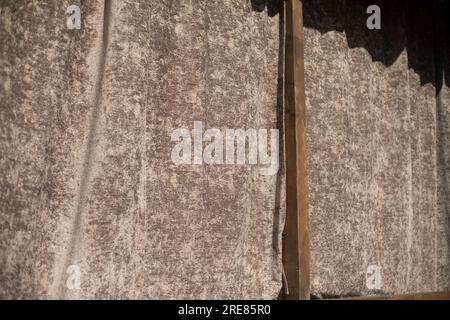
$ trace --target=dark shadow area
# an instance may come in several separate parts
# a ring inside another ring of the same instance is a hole
[[[439,15],[437,24],[437,38],[436,45],[437,47],[436,52],[440,57],[441,61],[438,67],[444,74],[441,80],[445,80],[445,85],[450,87],[450,65],[449,61],[450,53],[450,46],[449,42],[450,38],[450,0],[445,0],[445,3],[441,6],[441,10],[438,9],[438,13]]]
[[[251,6],[253,11],[259,12],[263,12],[267,7],[267,13],[269,17],[273,17],[279,13],[280,12],[284,12],[284,1],[282,0],[251,0]]]
[[[407,49],[409,66],[420,76],[421,84],[432,83],[439,90],[441,85],[437,80],[435,67],[436,29],[438,13],[443,10],[447,12],[442,16],[449,20],[448,2],[446,3],[436,0],[421,1],[417,0],[348,0],[303,0],[304,26],[325,33],[330,31],[345,32],[349,48],[365,48],[372,57],[373,61],[378,61],[389,67],[394,63],[403,50]],[[370,15],[365,12],[370,5],[378,5],[381,10],[381,30],[369,30],[366,25],[367,20]],[[446,60],[442,67],[449,68]]]
[[[445,3],[445,8],[443,14],[442,14],[444,18],[443,17],[444,23],[443,21],[444,29],[444,33],[442,37],[443,38],[445,39],[445,51],[444,49],[445,54],[443,66],[443,69],[445,73],[445,77],[446,85],[450,87],[450,64],[449,60],[450,56],[450,7],[450,1],[447,0]]]

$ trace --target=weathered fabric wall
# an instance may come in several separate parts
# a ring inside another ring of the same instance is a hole
[[[262,176],[258,166],[227,166],[175,165],[170,158],[173,145],[169,137],[173,130],[182,127],[192,129],[194,121],[203,121],[205,128],[278,128],[280,107],[278,98],[279,20],[277,15],[254,11],[249,1],[99,1],[34,1],[0,0],[0,298],[276,298],[281,287],[280,233],[284,209],[281,170],[278,175]],[[82,24],[80,30],[68,30],[66,9],[72,3],[81,7]],[[69,290],[66,285],[68,265],[79,266],[81,273],[81,290]]]
[[[153,1],[32,1],[0,0],[0,298],[277,298],[282,278],[280,236],[284,215],[283,167],[276,175],[262,176],[258,165],[175,165],[171,159],[173,129],[192,129],[194,121],[202,121],[205,128],[278,128],[282,122],[282,23],[276,1],[207,0]],[[432,1],[404,1],[304,0],[306,97],[307,108],[312,294],[323,297],[426,292],[450,290],[450,111],[448,21],[442,11],[438,19]],[[378,3],[382,9],[382,30],[373,32],[366,28],[366,7]],[[73,3],[81,7],[81,30],[68,30],[66,8]],[[376,290],[366,286],[368,266],[379,267],[382,283]],[[80,290],[67,286],[73,271],[69,266],[80,267]]]
[[[448,71],[445,42],[448,37],[448,5],[446,13],[442,13],[442,7],[436,11],[434,1],[338,1],[304,0],[306,92],[308,125],[308,139],[312,293],[322,297],[445,291],[450,289],[450,220],[449,165],[450,113]],[[377,3],[381,9],[382,30],[369,30],[366,26],[366,7]],[[369,265],[380,269],[381,285],[375,288],[366,284]],[[445,74],[447,78],[443,83],[439,80]]]

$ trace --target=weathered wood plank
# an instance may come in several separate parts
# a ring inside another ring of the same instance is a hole
[[[283,257],[287,286],[284,298],[289,299],[310,299],[310,274],[309,231],[307,171],[306,130],[305,107],[304,62],[303,50],[304,40],[302,14],[302,2],[297,0],[288,0],[286,4],[286,26],[285,57],[285,121],[286,183],[286,218],[283,236]]]

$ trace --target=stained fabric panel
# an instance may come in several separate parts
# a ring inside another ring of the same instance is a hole
[[[308,141],[312,295],[319,297],[332,297],[448,291],[450,287],[450,225],[448,177],[449,161],[448,153],[449,129],[448,82],[438,81],[446,72],[447,65],[445,49],[448,32],[448,11],[439,15],[432,1],[335,1],[303,0],[305,31],[305,76],[308,125]],[[369,30],[366,26],[366,8],[375,3],[381,8],[381,30]],[[380,278],[377,286],[369,284],[375,268]]]
[[[171,159],[171,133],[178,128],[193,129],[193,121],[201,121],[205,128],[269,128],[278,128],[280,107],[278,70],[279,58],[279,19],[277,6],[257,8],[246,1],[4,1],[0,2],[1,83],[0,88],[0,172],[0,298],[276,298],[281,287],[281,231],[284,208],[281,174],[262,176],[258,166],[232,165],[227,166],[175,165]],[[73,3],[81,8],[81,29],[68,30],[66,9]],[[66,285],[73,265],[78,267],[81,274],[81,290],[69,290]]]
[[[283,105],[284,67],[284,10],[282,1],[201,0],[159,1],[100,0],[84,1],[26,1],[0,0],[0,298],[241,299],[276,299],[282,287],[282,232],[285,215],[285,173],[283,142]],[[450,173],[449,4],[433,1],[303,0],[305,44],[304,50],[308,156],[311,274],[311,297],[326,298],[450,291]],[[280,129],[279,168],[273,175],[263,175],[259,164],[178,164],[173,161],[173,132],[184,128],[194,143],[196,123],[204,130],[215,128],[224,133],[229,129]],[[381,7],[381,30],[369,30],[366,26],[368,5]],[[71,4],[80,8],[80,27],[69,20]]]

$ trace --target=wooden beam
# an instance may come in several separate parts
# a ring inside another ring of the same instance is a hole
[[[283,262],[286,278],[284,292],[284,299],[310,299],[310,268],[308,203],[306,135],[305,100],[304,69],[304,41],[302,7],[301,0],[286,0],[285,57],[285,115],[284,119],[285,137],[286,171],[286,217],[283,235]]]

